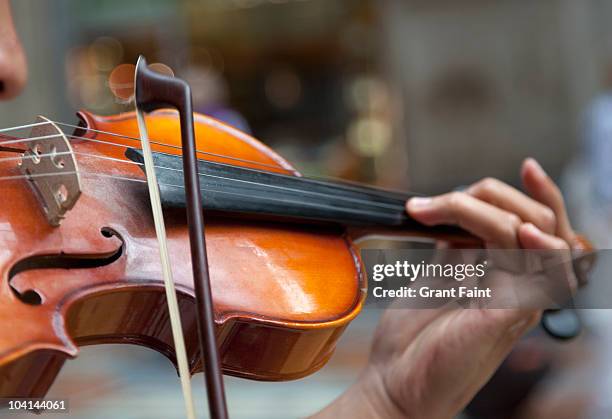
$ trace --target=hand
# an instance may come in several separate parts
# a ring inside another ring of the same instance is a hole
[[[317,417],[386,418],[452,418],[467,404],[487,381],[523,334],[537,323],[541,315],[540,310],[517,310],[436,309],[420,310],[395,309],[386,311],[377,329],[369,364],[358,381],[336,401],[319,413]],[[479,237],[491,248],[568,249],[575,239],[575,234],[568,219],[560,191],[535,160],[527,159],[523,165],[521,175],[527,195],[498,180],[486,179],[474,184],[464,192],[455,192],[431,198],[414,198],[407,203],[407,211],[413,218],[427,225],[449,224],[460,226]]]

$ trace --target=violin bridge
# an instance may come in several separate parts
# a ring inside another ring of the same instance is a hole
[[[35,123],[42,123],[33,127],[29,136],[31,140],[27,142],[28,148],[23,154],[19,166],[21,171],[25,176],[39,203],[50,225],[55,227],[59,226],[66,213],[73,208],[81,194],[81,182],[74,153],[68,139],[58,126],[46,118],[39,116]]]

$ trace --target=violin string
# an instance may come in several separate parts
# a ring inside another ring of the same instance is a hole
[[[276,185],[260,182],[256,182],[222,176],[207,174],[198,172],[198,175],[206,178],[210,178],[222,180],[226,180],[271,188],[291,192],[296,192],[301,194],[324,198],[332,198],[343,201],[350,202],[357,204],[366,204],[391,210],[398,210],[400,206],[381,202],[377,202],[356,198],[347,197],[336,194],[319,192]],[[74,154],[91,158],[112,161],[120,163],[143,166],[143,163],[136,162],[112,157],[80,152],[58,152],[56,153],[46,153],[29,156],[15,156],[0,158],[0,162],[9,161],[18,161],[24,158],[39,158],[49,156],[57,156]],[[154,168],[164,170],[174,171],[182,173],[182,170],[178,169],[155,165]],[[68,174],[66,171],[61,173],[56,173],[57,175]],[[166,186],[178,186],[174,185],[166,184]],[[51,172],[49,176],[54,175]],[[0,180],[4,179],[0,176]]]
[[[241,158],[214,153],[196,149],[197,153],[244,163],[270,168],[278,170],[282,170],[289,173],[293,173],[293,170],[274,165]],[[107,131],[99,130],[87,127],[81,127],[77,125],[61,122],[53,122],[57,125],[103,134],[125,139],[139,143],[142,141],[138,138],[129,136],[122,134],[115,133]],[[166,147],[178,150],[182,150],[182,147],[177,145],[167,144],[158,140],[150,140],[150,143],[159,146]],[[82,137],[76,137],[80,139],[85,139]],[[130,146],[122,145],[126,148]],[[71,137],[75,137],[74,135],[70,135]]]
[[[275,203],[282,203],[300,205],[317,209],[322,209],[326,210],[339,209],[336,206],[312,202],[306,202],[293,200],[259,196],[258,199]],[[86,177],[114,179],[122,181],[135,182],[141,184],[146,184],[146,180],[119,176],[102,173],[91,172],[81,170],[75,171],[62,172],[65,174],[78,174]],[[386,218],[392,221],[395,220],[395,215],[376,211],[363,210],[351,207],[346,209],[352,213],[367,216],[375,216],[381,218]],[[29,177],[36,177],[34,178],[44,177],[57,176],[57,173],[39,173],[41,174],[6,176],[0,177],[0,181],[26,179]],[[250,195],[227,191],[215,190],[214,192],[222,195],[235,196],[243,198],[252,199]],[[158,185],[173,188],[184,189],[184,185],[178,185],[160,182]]]
[[[38,140],[44,140],[56,138],[63,136],[67,137],[68,141],[74,140],[78,140],[128,149],[128,148],[132,148],[128,145],[90,138],[64,133],[62,134],[57,134],[45,136],[19,139],[13,139],[4,141],[0,141],[0,145],[16,144],[21,143],[25,143]],[[292,170],[255,161],[208,152],[200,151],[196,151],[199,153],[205,155],[222,159],[234,161],[282,171],[289,173],[294,173]],[[155,144],[166,147],[180,149],[180,147],[170,145],[166,145],[162,143],[155,143]],[[167,152],[155,151],[159,154],[169,155]],[[202,159],[206,162],[211,160]]]
[[[75,139],[90,142],[99,143],[121,148],[131,148],[131,147],[121,144],[83,137],[65,134],[69,139]],[[277,173],[251,168],[247,168],[209,160],[203,160],[203,161],[218,165],[236,168],[240,168],[264,174],[275,174]],[[258,163],[247,160],[209,153],[207,154],[226,159],[231,159],[247,163]],[[183,169],[176,169],[159,166],[154,166],[154,167],[167,170],[177,171],[183,173]],[[158,151],[155,153],[170,156],[174,156],[174,155]],[[262,165],[273,168],[278,169],[278,167],[269,165],[262,163]],[[118,159],[116,160],[133,163],[131,160],[122,160]],[[202,173],[197,173],[202,176],[208,176]],[[106,158],[103,156],[97,156],[100,158]],[[142,166],[142,163],[136,163],[137,164]],[[229,179],[228,177],[223,179]]]
[[[392,210],[397,210],[399,206],[380,202],[376,202],[355,198],[340,196],[336,194],[330,194],[319,192],[287,187],[278,185],[274,185],[267,183],[250,181],[223,176],[209,174],[198,172],[198,175],[202,177],[222,180],[226,180],[243,183],[250,184],[257,186],[263,186],[284,191],[301,193],[303,195],[307,195],[316,196],[324,198],[332,198],[355,203],[360,204],[366,203],[375,206]],[[75,154],[96,158],[140,166],[144,166],[143,163],[140,163],[129,160],[124,160],[106,156],[102,156],[79,152],[75,152]],[[153,167],[157,169],[173,171],[182,173],[184,170],[155,165]]]
[[[0,129],[0,133],[15,131],[23,129],[30,128],[38,126],[50,124],[52,122],[46,121],[42,121],[44,122],[40,122],[29,124],[19,126],[15,126],[2,129]]]
[[[28,156],[20,155],[18,156],[4,157],[0,158],[0,162],[13,161],[20,161],[24,159],[25,158],[35,158],[35,156]],[[50,153],[38,154],[36,154],[36,157],[57,156],[74,154],[72,152],[68,151],[66,152],[58,152],[54,154]]]
[[[123,181],[134,182],[142,184],[147,182],[145,180],[101,173],[79,170],[77,171],[70,171],[62,172],[62,174],[77,174],[89,177],[106,178]],[[317,209],[339,209],[335,206],[312,202],[295,201],[295,200],[259,196],[258,198],[273,203],[285,203],[305,206]],[[0,177],[0,181],[58,176],[58,173],[36,173],[38,174],[5,176]],[[392,219],[396,218],[392,214],[388,214],[377,211],[371,211],[354,208],[348,209],[353,213],[387,218]],[[223,195],[235,196],[243,198],[253,198],[250,195],[233,192],[216,190],[215,193]],[[184,185],[178,185],[160,182],[159,185],[173,188],[184,189]]]
[[[51,177],[60,175],[77,174],[82,175],[99,177],[108,178],[119,180],[135,182],[140,183],[146,183],[146,180],[132,178],[106,174],[104,173],[89,172],[80,170],[75,171],[66,171],[59,174],[55,172],[51,173],[38,173],[26,175],[16,175],[4,176],[0,177],[0,181],[16,180],[25,179],[38,178]],[[165,184],[159,184],[161,185],[173,187],[180,187],[179,185]]]
[[[42,136],[27,138],[17,138],[9,140],[2,141],[1,140],[0,145],[4,146],[13,144],[24,143],[41,140],[45,140],[57,138],[63,136],[60,134],[51,134],[49,135]]]
[[[46,121],[37,123],[8,128],[0,130],[0,133],[7,131],[20,129],[52,123],[85,131],[89,131],[126,139],[140,143],[140,139],[121,134],[105,131],[95,129],[62,122],[56,122]],[[228,160],[235,161],[286,172],[290,175],[293,175],[293,170],[269,164],[231,156],[198,150],[196,150],[197,153]],[[358,190],[364,186],[356,182],[348,181],[344,179],[326,176],[324,177],[307,177],[311,180],[321,182],[336,182],[336,186],[346,189]],[[73,139],[86,141],[118,147],[123,148],[131,148],[128,145],[107,141],[63,133],[69,140]],[[160,146],[181,150],[180,146],[165,144],[159,141],[151,141],[151,143]],[[386,189],[377,191],[391,194],[406,195],[403,191]],[[167,153],[157,151],[158,154],[170,155]],[[8,142],[0,142],[0,145],[4,144],[8,144]],[[27,142],[29,139],[23,139],[22,142]],[[258,169],[248,168],[251,170],[258,171]],[[268,171],[259,171],[268,174]],[[220,162],[215,162],[219,164],[225,164]],[[233,164],[228,166],[236,167]]]
[[[6,145],[22,143],[28,143],[34,141],[45,140],[63,137],[67,137],[68,140],[81,140],[101,144],[113,146],[121,148],[129,148],[129,146],[117,143],[110,142],[102,140],[83,137],[63,133],[61,134],[52,134],[43,136],[20,138],[16,138],[8,140],[0,141],[0,145],[4,146]]]
[[[7,132],[39,126],[47,124],[54,124],[102,134],[116,137],[140,143],[140,139],[121,134],[86,127],[82,127],[77,125],[53,121],[35,123],[2,129],[1,128],[0,133]],[[292,169],[256,161],[216,153],[208,152],[201,150],[196,150],[197,153],[209,156],[258,166],[283,171],[287,173],[294,173]],[[130,146],[123,144],[89,138],[70,134],[63,132],[63,135],[74,139],[97,142],[97,143],[126,148],[130,148]],[[48,138],[56,138],[62,134],[57,134],[53,136],[48,136],[19,139],[1,142],[1,144],[6,144],[24,142]],[[170,144],[166,144],[160,141],[151,140],[150,143],[158,146],[181,150],[182,147]]]
[[[109,142],[101,140],[82,137],[61,133],[63,134],[53,134],[41,136],[25,138],[17,138],[8,140],[0,141],[0,146],[13,145],[11,144],[27,143],[31,142],[36,141],[48,140],[63,137],[67,137],[68,140],[81,140],[90,142],[118,147],[123,148],[128,148],[130,147],[121,144]]]

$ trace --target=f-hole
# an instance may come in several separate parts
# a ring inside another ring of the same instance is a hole
[[[8,279],[9,285],[15,296],[21,301],[26,304],[36,306],[41,305],[44,300],[43,296],[36,290],[30,289],[23,291],[17,290],[11,283],[13,278],[20,273],[31,270],[50,269],[87,269],[100,267],[110,265],[121,257],[124,251],[124,241],[117,232],[110,228],[105,227],[100,230],[101,235],[107,238],[118,237],[122,243],[120,247],[110,254],[104,255],[94,255],[88,256],[67,254],[63,253],[51,255],[36,255],[19,261],[13,266],[9,272]]]

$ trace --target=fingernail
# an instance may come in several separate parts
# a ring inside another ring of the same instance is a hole
[[[548,176],[547,174],[539,163],[535,159],[531,158],[527,159],[533,167],[536,175],[537,176],[541,178],[547,178]]]
[[[416,210],[423,209],[429,207],[432,201],[432,199],[427,197],[415,197],[410,199],[407,203],[407,208],[410,210]]]

